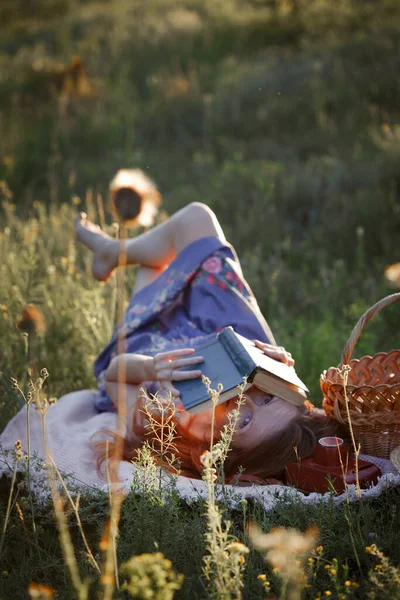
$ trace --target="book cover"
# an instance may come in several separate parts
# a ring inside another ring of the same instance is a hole
[[[223,384],[222,401],[226,400],[238,394],[237,386],[243,384],[243,378],[247,377],[250,383],[255,373],[261,372],[274,377],[281,387],[288,385],[302,394],[304,400],[308,392],[307,388],[297,375],[294,369],[266,355],[250,341],[236,333],[232,327],[227,327],[214,337],[197,348],[194,356],[203,356],[204,360],[198,367],[206,377],[210,379],[212,388],[217,389],[219,383]],[[174,382],[174,386],[180,391],[182,403],[185,409],[192,412],[198,412],[209,407],[210,399],[205,386],[200,378],[192,380]],[[300,393],[298,404],[302,402]]]

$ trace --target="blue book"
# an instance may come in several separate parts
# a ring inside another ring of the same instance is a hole
[[[223,389],[217,402],[224,402],[238,395],[238,386],[243,384],[243,379],[247,377],[247,388],[254,385],[265,392],[281,398],[298,406],[304,403],[309,391],[305,385],[299,378],[293,368],[264,354],[253,342],[237,334],[232,327],[227,327],[212,338],[197,348],[194,356],[202,356],[205,360],[198,367],[206,377],[210,379],[212,388],[217,390],[218,384],[223,384]],[[194,414],[212,407],[212,401],[202,380],[198,379],[174,382],[174,386],[179,390],[184,409]]]

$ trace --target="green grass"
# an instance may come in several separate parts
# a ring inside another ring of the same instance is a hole
[[[96,193],[106,201],[108,183],[120,166],[144,168],[160,185],[167,214],[194,200],[208,203],[214,210],[238,251],[246,276],[279,342],[294,354],[299,375],[309,384],[314,402],[320,404],[319,375],[324,369],[337,364],[350,331],[361,314],[378,299],[392,292],[383,278],[386,265],[399,260],[400,198],[399,20],[400,8],[395,0],[292,1],[253,0],[245,3],[234,0],[137,1],[41,0],[34,3],[4,0],[0,8],[0,192],[4,202],[0,222],[0,360],[0,427],[21,407],[9,380],[10,375],[26,383],[26,367],[33,362],[50,370],[47,390],[50,396],[93,386],[92,361],[111,335],[115,318],[115,280],[101,286],[90,279],[90,254],[74,245],[72,221],[76,210],[85,209],[97,221]],[[349,565],[351,578],[361,584],[350,591],[354,598],[366,598],[368,573],[375,560],[363,550],[372,537],[395,564],[399,562],[399,497],[396,489],[371,502],[339,507],[308,507],[280,502],[273,513],[266,515],[250,503],[244,518],[254,518],[267,530],[277,524],[305,529],[311,522],[319,525],[325,560]],[[121,563],[132,555],[160,549],[186,577],[179,597],[206,598],[207,594],[200,567],[204,549],[204,505],[188,506],[174,497],[163,507],[132,493],[125,503],[119,545]],[[38,547],[28,538],[14,509],[0,587],[2,598],[25,598],[30,578],[56,587],[60,598],[72,598],[51,512],[38,507]],[[398,346],[398,310],[395,305],[373,319],[357,344],[356,357]],[[102,496],[82,501],[82,517],[92,544],[96,549],[107,512],[106,501]],[[15,325],[26,304],[38,305],[46,320],[46,331],[35,341],[27,339]],[[252,550],[247,562],[244,598],[262,598],[264,593],[256,575],[266,569],[259,554]],[[69,67],[74,56],[80,56],[86,72],[85,87],[72,85]],[[318,591],[333,589],[327,571],[322,569],[305,598],[316,598]],[[90,572],[76,531],[72,528],[83,574]],[[243,539],[243,513],[231,513],[236,534]],[[30,532],[29,510],[20,503]],[[127,288],[132,287],[134,272],[128,271]],[[8,494],[3,481],[2,507]],[[278,579],[269,576],[278,594]]]
[[[309,525],[318,525],[323,548],[322,563],[315,581],[311,580],[311,587],[305,591],[304,599],[316,598],[318,591],[333,590],[332,598],[337,598],[328,572],[323,568],[337,558],[341,567],[347,565],[349,570],[345,578],[341,569],[338,576],[342,584],[348,579],[359,584],[359,588],[352,588],[349,598],[364,600],[372,587],[368,581],[368,574],[379,562],[364,551],[374,541],[395,564],[400,562],[398,539],[399,505],[399,489],[393,489],[376,501],[342,506],[326,505],[306,506],[299,502],[277,501],[274,512],[267,514],[256,504],[250,503],[237,510],[225,510],[224,517],[233,520],[233,532],[243,543],[249,543],[243,528],[244,521],[257,521],[266,533],[276,526],[294,527],[304,532]],[[134,554],[160,551],[171,560],[176,570],[185,575],[184,586],[175,598],[209,598],[202,575],[202,560],[204,555],[205,509],[203,501],[188,506],[173,494],[164,505],[132,492],[124,503],[118,543],[118,557],[120,565]],[[48,507],[34,507],[38,526],[38,541],[27,538],[17,514],[12,519],[7,536],[9,546],[2,562],[2,573],[0,577],[0,593],[3,598],[26,599],[26,590],[30,581],[42,582],[55,588],[60,599],[70,600],[74,595],[60,549],[54,515]],[[88,541],[95,553],[102,535],[102,529],[109,513],[106,495],[96,494],[82,498],[80,511]],[[258,575],[264,573],[272,583],[272,590],[278,593],[280,586],[279,579],[264,562],[260,553],[252,549],[246,561],[244,599],[261,599],[265,597]],[[96,573],[88,563],[80,537],[71,514],[69,522],[82,576],[93,578],[92,597],[96,597]],[[31,531],[27,501],[20,497],[20,504],[25,517],[25,526]],[[380,597],[390,600],[398,595],[386,595],[383,588]],[[356,556],[361,564],[358,568]]]

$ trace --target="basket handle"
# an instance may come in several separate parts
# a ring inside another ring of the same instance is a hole
[[[394,293],[380,300],[367,310],[361,317],[355,326],[346,344],[342,354],[339,367],[349,363],[353,350],[365,326],[371,319],[374,315],[385,307],[399,300],[400,300],[400,293]]]

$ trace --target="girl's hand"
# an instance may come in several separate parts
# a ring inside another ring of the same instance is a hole
[[[179,368],[198,364],[203,362],[203,357],[196,356],[196,357],[191,356],[196,350],[191,348],[186,349],[174,350],[156,354],[153,359],[152,372],[153,370],[152,379],[158,381],[162,389],[171,393],[173,397],[179,397],[180,393],[172,384],[172,381],[181,381],[201,377],[202,373],[200,370],[180,371]]]
[[[253,340],[256,346],[263,351],[263,353],[272,358],[279,361],[284,363],[291,367],[293,367],[295,363],[294,359],[292,357],[291,353],[287,352],[283,347],[276,346],[256,340]]]

